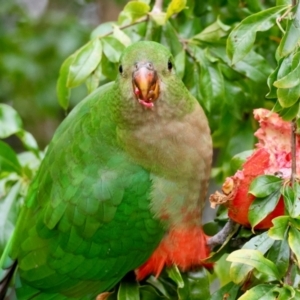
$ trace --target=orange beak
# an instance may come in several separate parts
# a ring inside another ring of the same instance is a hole
[[[154,106],[153,102],[156,101],[159,96],[159,89],[158,76],[151,63],[136,63],[136,69],[133,73],[132,76],[133,90],[139,103],[148,108],[150,108]]]

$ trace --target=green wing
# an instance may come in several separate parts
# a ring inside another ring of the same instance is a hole
[[[151,186],[150,175],[146,170],[135,164],[119,146],[116,137],[116,129],[108,108],[114,86],[110,84],[96,91],[76,107],[61,125],[52,141],[36,178],[31,187],[14,235],[10,252],[11,259],[18,259],[18,288],[17,293],[20,299],[92,299],[99,293],[111,288],[129,271],[139,266],[146,261],[158,244],[164,232],[159,221],[154,218],[149,208]]]

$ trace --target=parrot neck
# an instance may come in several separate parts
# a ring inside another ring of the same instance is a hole
[[[204,113],[196,100],[194,101],[194,109],[190,112],[179,118],[163,118],[157,117],[151,122],[145,122],[141,125],[127,128],[121,127],[117,129],[118,138],[120,145],[131,157],[133,161],[142,166],[150,172],[152,181],[151,206],[154,215],[170,226],[176,226],[179,224],[201,224],[201,218],[202,204],[204,201],[208,184],[212,155],[212,146],[209,128]]]

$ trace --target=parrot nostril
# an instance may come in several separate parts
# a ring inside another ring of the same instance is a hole
[[[147,65],[148,69],[152,70],[153,68],[153,67],[152,63],[147,63]]]

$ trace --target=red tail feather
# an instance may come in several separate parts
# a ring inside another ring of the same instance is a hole
[[[177,265],[182,271],[185,271],[198,266],[212,267],[212,263],[209,263],[202,261],[209,256],[209,250],[207,243],[208,236],[205,235],[201,227],[195,227],[191,228],[180,228],[171,230],[167,236],[166,235],[147,262],[136,270],[136,274],[138,281],[153,273],[157,278],[165,266],[170,266],[173,264]]]

